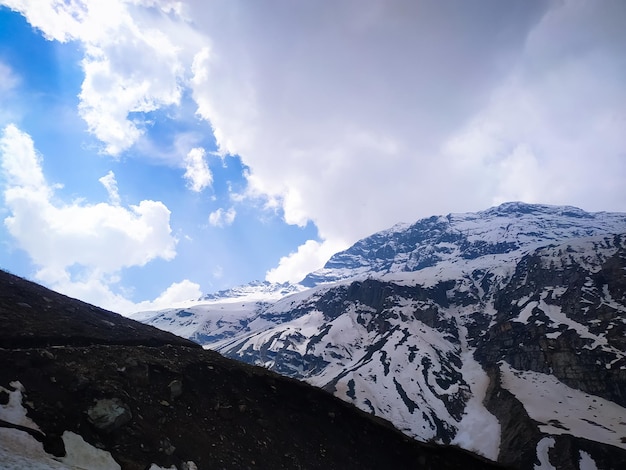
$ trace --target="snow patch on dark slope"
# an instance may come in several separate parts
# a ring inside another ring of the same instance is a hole
[[[298,292],[272,299],[247,303],[240,296],[236,308],[223,298],[194,307],[195,332],[207,326],[204,345],[231,357],[263,366],[323,388],[366,411],[388,419],[404,432],[420,440],[457,444],[489,458],[521,468],[532,468],[544,460],[559,468],[578,468],[579,462],[596,463],[598,468],[617,468],[626,458],[624,424],[613,418],[626,415],[626,213],[588,213],[577,208],[508,203],[482,212],[429,217],[410,225],[402,224],[364,239],[330,259],[324,268],[305,277]],[[180,320],[170,313],[159,312],[147,322],[181,334],[189,317]],[[169,314],[170,324],[158,319]]]

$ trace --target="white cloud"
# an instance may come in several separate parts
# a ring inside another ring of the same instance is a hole
[[[213,270],[212,274],[213,278],[217,279],[221,279],[223,277],[224,273],[223,267],[219,265],[217,265]]]
[[[232,207],[225,211],[221,208],[209,214],[209,223],[214,226],[218,227],[222,227],[230,225],[234,222],[236,215],[236,210]]]
[[[238,154],[250,170],[248,196],[265,198],[270,208],[282,207],[286,222],[301,225],[313,220],[323,241],[352,241],[399,222],[437,213],[477,210],[509,198],[578,205],[589,210],[623,210],[625,205],[626,143],[626,59],[620,46],[626,42],[626,3],[618,1],[567,0],[563,1],[464,2],[363,0],[338,2],[251,2],[232,0],[173,2],[52,2],[11,0],[8,4],[24,12],[31,23],[56,40],[80,40],[86,48],[81,111],[92,132],[105,143],[108,153],[117,154],[138,140],[143,125],[130,116],[161,107],[176,106],[185,87],[189,87],[199,115],[210,123],[222,154]],[[211,214],[210,223],[227,224],[229,214],[221,209]]]
[[[111,204],[115,206],[119,206],[121,201],[119,194],[117,183],[113,171],[109,171],[106,175],[99,179],[99,182],[103,184],[108,193]]]
[[[250,169],[250,194],[264,194],[284,208],[286,221],[302,225],[313,219],[324,239],[355,239],[398,222],[434,213],[482,208],[508,197],[531,198],[542,202],[576,204],[592,209],[622,210],[626,201],[626,189],[616,181],[624,176],[623,150],[626,138],[623,79],[626,68],[615,39],[626,40],[616,18],[624,18],[624,6],[612,2],[609,9],[586,1],[552,3],[547,11],[535,2],[519,3],[519,10],[503,4],[489,9],[486,2],[454,5],[458,11],[453,18],[442,2],[368,2],[332,4],[326,4],[281,6],[280,15],[272,7],[238,3],[226,16],[209,11],[196,17],[212,37],[211,47],[195,58],[193,86],[200,114],[210,121],[223,152],[240,154]],[[484,149],[458,147],[455,153],[447,152],[448,144],[476,124],[494,130]],[[470,155],[480,151],[492,152],[477,159]],[[519,149],[526,149],[523,166]]]
[[[158,201],[145,200],[126,208],[116,204],[59,203],[54,197],[54,191],[45,180],[41,167],[41,157],[36,152],[32,139],[12,124],[4,129],[0,138],[0,153],[5,184],[4,193],[5,206],[10,214],[3,220],[7,230],[38,268],[36,278],[66,293],[83,292],[82,299],[104,305],[102,298],[114,297],[109,288],[118,281],[118,274],[121,269],[133,266],[142,266],[156,258],[170,260],[176,256],[176,240],[172,235],[169,223],[170,212],[164,204]],[[113,173],[109,174],[100,180],[113,196],[118,195]]]
[[[129,314],[140,311],[156,310],[171,307],[177,304],[183,304],[187,301],[199,299],[202,295],[199,285],[186,279],[180,282],[174,282],[158,296],[154,300],[135,303],[129,300],[126,296],[113,292],[111,279],[102,279],[94,276],[77,279],[72,279],[66,271],[54,272],[43,270],[38,273],[38,280],[45,282],[56,290],[74,298],[79,298],[96,305],[121,314]]]
[[[185,172],[184,176],[188,183],[189,188],[193,191],[197,192],[201,192],[204,188],[209,187],[212,183],[212,175],[205,159],[205,151],[201,148],[193,148],[188,153],[184,160],[185,168]]]
[[[67,2],[32,0],[3,0],[4,4],[22,13],[33,26],[41,30],[48,39],[64,42],[74,40],[83,42],[85,54],[82,64],[85,74],[80,95],[80,113],[92,133],[105,144],[104,152],[116,156],[134,144],[141,137],[143,124],[140,115],[131,113],[143,113],[179,104],[186,72],[197,49],[201,47],[201,37],[187,25],[182,6],[177,2],[163,2],[111,0],[106,2],[88,1],[75,1]]]
[[[271,282],[285,282],[287,281],[295,283],[300,281],[309,273],[322,267],[331,256],[341,250],[347,248],[346,244],[332,242],[326,241],[321,243],[314,240],[308,240],[302,245],[298,247],[297,251],[281,258],[277,267],[270,270],[266,273],[265,279]]]
[[[154,300],[147,302],[141,302],[133,306],[133,310],[127,310],[123,313],[130,313],[142,310],[154,310],[167,308],[177,304],[192,300],[197,300],[203,295],[198,284],[186,279],[180,282],[176,282],[171,285]]]
[[[622,12],[595,8],[592,2],[567,2],[550,11],[530,34],[523,55],[510,77],[494,90],[486,106],[443,145],[443,154],[456,164],[458,173],[482,183],[478,189],[491,204],[509,200],[577,205],[589,210],[623,210],[626,203],[626,190],[621,182],[626,174],[626,113],[620,103],[626,103],[626,90],[620,77],[626,75],[626,59],[618,54],[614,44],[615,36],[626,36],[614,18],[626,13],[626,5],[616,8]],[[596,39],[590,42],[589,33]]]
[[[34,148],[34,145],[29,136],[23,133],[14,125],[10,123],[3,131],[0,141],[0,151],[3,157],[1,161],[3,175],[8,187],[24,188],[33,192],[39,191],[43,192],[46,197],[50,194],[41,168],[42,158]]]
[[[211,46],[195,57],[192,84],[199,114],[211,122],[222,153],[238,153],[250,168],[250,194],[265,195],[283,208],[286,222],[301,225],[314,220],[323,239],[356,239],[396,222],[479,202],[470,194],[475,181],[468,181],[460,188],[447,188],[451,164],[438,156],[439,145],[486,102],[492,89],[510,71],[515,57],[523,48],[526,35],[541,13],[532,6],[515,14],[502,5],[489,10],[485,4],[454,6],[459,10],[453,20],[441,2],[366,2],[296,4],[278,7],[239,3],[230,10],[224,3],[201,14],[197,1],[195,19],[211,38]],[[458,200],[461,191],[471,195]],[[225,7],[229,14],[216,11]]]

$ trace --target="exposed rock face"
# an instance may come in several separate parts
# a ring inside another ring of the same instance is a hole
[[[234,468],[297,469],[369,469],[403,468],[462,469],[501,468],[458,448],[423,444],[413,441],[380,419],[376,419],[325,392],[298,381],[285,378],[270,371],[232,361],[182,339],[64,297],[0,271],[0,317],[3,321],[0,337],[0,451],[0,465],[33,467],[35,457],[55,468],[90,468],[89,459],[100,459],[110,468],[144,470],[155,463],[163,468],[192,469]],[[15,442],[28,444],[29,453],[18,454],[21,447],[9,446],[9,437]],[[88,446],[89,452],[70,455],[75,446]]]
[[[545,248],[523,258],[508,284],[497,295],[493,305],[497,312],[494,325],[478,343],[477,356],[485,363],[494,363],[503,359],[518,370],[530,370],[552,375],[573,388],[605,398],[626,407],[626,383],[625,312],[626,296],[620,289],[625,279],[626,251],[622,244],[626,236],[602,240],[612,247],[609,255],[600,261],[596,270],[573,258],[560,265],[553,261],[548,262],[560,248]],[[588,256],[595,252],[589,249]]]
[[[314,384],[367,411],[390,420],[402,431],[421,440],[456,444],[498,461],[528,470],[540,465],[568,468],[595,464],[600,468],[618,468],[626,458],[626,421],[613,418],[626,415],[626,214],[590,213],[574,208],[510,203],[478,213],[433,217],[375,234],[334,256],[323,269],[309,275],[303,283],[311,289],[253,307],[224,330],[206,329],[212,340],[204,344],[228,355]],[[210,305],[188,309],[197,325],[216,313]]]
[[[502,387],[499,368],[492,368],[489,372],[490,381],[485,396],[484,403],[487,409],[496,416],[501,425],[502,433],[500,440],[500,448],[498,459],[505,464],[523,468],[532,468],[537,458],[536,446],[542,440],[542,434],[537,424],[530,419],[521,402],[510,392]]]

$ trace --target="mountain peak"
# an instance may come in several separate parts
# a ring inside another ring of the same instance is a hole
[[[593,215],[577,207],[571,206],[546,205],[542,204],[532,204],[519,201],[514,201],[512,202],[506,202],[488,209],[479,213],[486,214],[484,215],[507,214],[521,215],[528,214],[533,214],[556,215],[570,217],[592,218]]]
[[[303,287],[299,285],[287,282],[281,283],[275,283],[267,281],[261,281],[257,280],[246,284],[223,290],[213,293],[205,295],[199,299],[199,302],[206,301],[226,301],[230,300],[237,301],[243,300],[248,301],[253,301],[277,299],[289,294],[301,291]]]
[[[626,214],[601,212],[591,214],[573,206],[556,206],[515,202],[508,202],[483,211],[472,213],[460,213],[428,217],[411,224],[402,224],[377,233],[358,241],[350,248],[333,256],[322,269],[309,274],[301,283],[307,287],[352,278],[401,272],[413,272],[444,263],[455,263],[488,255],[501,255],[509,253],[519,256],[528,250],[555,241],[572,238],[589,237],[606,233],[621,233],[626,231]]]

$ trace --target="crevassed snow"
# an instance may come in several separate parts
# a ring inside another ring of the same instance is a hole
[[[136,312],[125,316],[127,316],[138,321],[145,321],[153,317],[158,313],[167,310],[180,310],[191,309],[199,307],[209,310],[213,309],[218,309],[229,304],[252,304],[266,302],[273,302],[296,293],[309,290],[300,284],[280,284],[256,281],[245,285],[237,286],[227,290],[205,296],[199,299],[182,301],[172,305],[167,309],[152,310]]]
[[[539,423],[540,430],[545,433],[554,435],[567,434],[626,449],[626,409],[608,400],[573,389],[559,381],[553,376],[531,371],[520,371],[513,368],[503,360],[500,365],[502,376],[502,386],[515,395],[520,401],[531,418]]]
[[[623,224],[626,219],[625,216],[622,225],[618,224],[610,231],[619,235],[608,235],[605,233],[593,233],[598,230],[591,230],[589,234],[580,238],[559,243],[556,250],[552,249],[539,249],[537,253],[540,258],[542,266],[559,269],[569,266],[575,263],[583,267],[591,272],[597,272],[601,267],[601,263],[598,263],[599,256],[605,258],[617,249],[616,240],[620,244],[624,242],[624,236],[622,235],[626,230]]]
[[[386,273],[402,273],[414,270],[413,255],[428,257],[433,254],[434,269],[450,261],[456,263],[461,261],[461,245],[441,239],[443,232],[464,242],[483,244],[507,244],[509,257],[517,257],[549,243],[560,243],[564,240],[576,238],[597,237],[596,248],[600,249],[611,246],[611,241],[605,237],[607,233],[626,233],[626,217],[619,213],[587,213],[577,208],[514,203],[506,204],[477,213],[451,214],[418,221],[414,224],[394,230],[382,231],[361,240],[347,250],[333,256],[324,268],[311,274],[316,282],[331,282],[336,280]],[[420,233],[425,237],[413,244],[399,241],[397,233],[403,231]],[[370,257],[373,252],[382,247],[390,248],[394,259]],[[566,263],[569,258],[564,256],[560,259]],[[583,258],[584,262],[594,262]],[[481,257],[488,259],[489,255]]]

